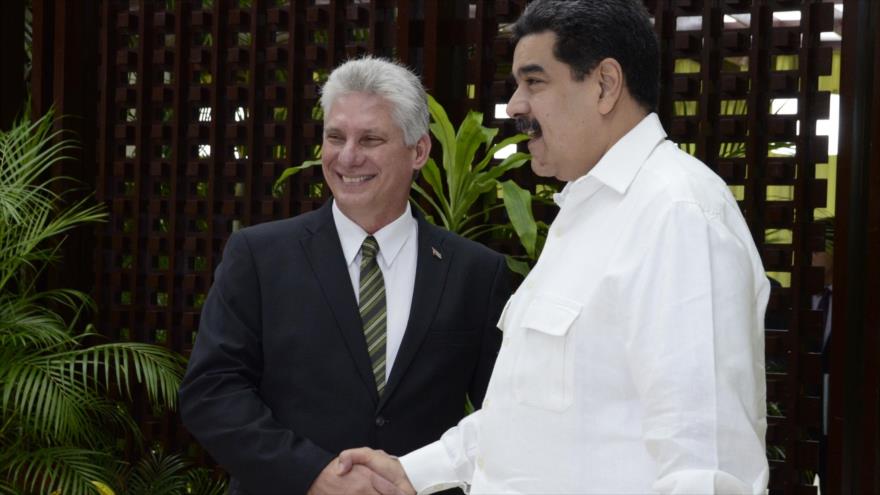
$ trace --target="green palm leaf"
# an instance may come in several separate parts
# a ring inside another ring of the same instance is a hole
[[[128,495],[174,495],[185,492],[188,481],[186,475],[187,463],[178,455],[165,455],[159,451],[153,451],[140,460],[134,468],[128,478],[127,491]]]
[[[97,490],[92,482],[98,480],[110,480],[113,476],[113,470],[107,467],[112,460],[108,454],[92,450],[68,447],[49,447],[28,452],[12,461],[8,468],[10,479],[16,480],[14,486],[20,487],[29,493],[49,494],[56,491],[65,495],[96,494]]]
[[[46,177],[54,164],[67,159],[74,143],[58,139],[51,112],[31,123],[24,119],[7,132],[0,132],[0,493],[49,493],[58,490],[65,495],[98,492],[94,482],[113,480],[118,467],[109,452],[118,438],[140,439],[138,427],[126,409],[109,397],[117,393],[130,399],[135,382],[146,390],[146,398],[159,407],[175,408],[176,392],[183,371],[184,359],[162,347],[137,343],[110,343],[89,347],[84,342],[99,337],[83,320],[94,304],[86,294],[70,289],[43,290],[36,283],[49,265],[58,260],[66,232],[107,218],[103,205],[93,205],[89,197],[68,202],[70,179]]]

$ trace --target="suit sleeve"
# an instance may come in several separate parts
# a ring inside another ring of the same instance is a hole
[[[246,491],[254,493],[305,493],[319,473],[335,456],[277,422],[260,395],[263,365],[261,316],[262,300],[258,275],[251,250],[244,233],[235,233],[228,240],[222,260],[215,273],[215,280],[203,307],[197,339],[179,393],[182,420],[185,426],[211,455],[238,480]]]
[[[510,295],[510,283],[509,272],[503,256],[497,256],[497,262],[495,268],[487,306],[487,310],[483,327],[483,333],[481,347],[481,356],[473,375],[469,390],[469,397],[475,409],[480,409],[493,370],[495,361],[501,344],[502,335],[496,325],[506,302]]]

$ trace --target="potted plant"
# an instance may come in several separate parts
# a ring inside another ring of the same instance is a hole
[[[85,341],[100,339],[93,326],[84,323],[85,313],[95,306],[85,293],[68,289],[43,289],[38,282],[50,264],[59,261],[64,236],[73,229],[106,219],[103,205],[92,205],[90,197],[67,204],[67,194],[53,192],[53,186],[67,185],[67,179],[48,176],[53,164],[66,159],[74,144],[52,131],[53,117],[51,112],[31,123],[26,116],[6,132],[0,132],[0,493],[57,493],[67,495],[96,493],[100,485],[112,484],[121,467],[113,454],[120,436],[139,439],[139,430],[126,408],[111,395],[130,398],[133,383],[144,386],[148,400],[158,407],[174,408],[185,359],[162,347],[136,342],[89,344]]]

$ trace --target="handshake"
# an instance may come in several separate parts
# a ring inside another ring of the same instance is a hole
[[[416,492],[397,458],[387,454],[381,450],[375,450],[366,447],[347,450],[341,453],[338,458],[328,464],[322,471],[313,483],[309,490],[308,495],[365,494],[370,495],[415,495]]]

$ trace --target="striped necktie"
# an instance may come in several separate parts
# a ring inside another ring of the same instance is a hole
[[[373,236],[369,236],[364,241],[361,248],[359,300],[359,308],[365,337],[375,379],[377,390],[381,396],[384,390],[385,384],[386,354],[386,307],[384,279],[376,258],[379,248],[377,242]]]

